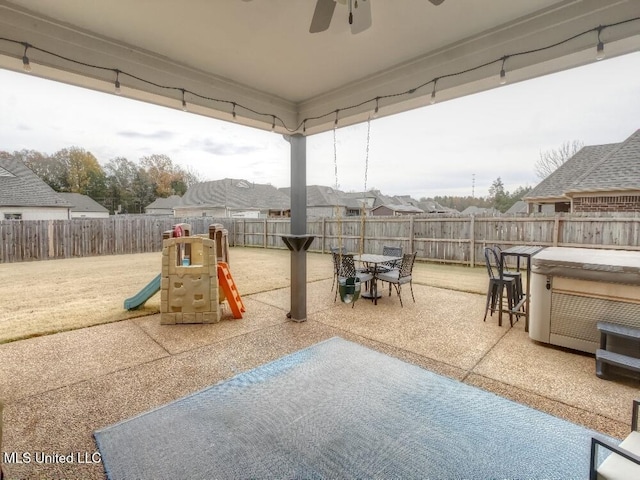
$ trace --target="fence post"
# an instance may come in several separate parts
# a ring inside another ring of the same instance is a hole
[[[325,245],[326,225],[326,217],[323,216],[322,219],[321,238],[321,253],[324,254],[325,252]]]
[[[410,216],[409,235],[409,252],[414,252],[414,220],[413,216]]]
[[[559,235],[560,227],[559,229],[560,223],[560,215],[556,214],[554,219],[553,238],[553,246],[557,248],[559,241]]]
[[[469,229],[470,235],[470,244],[469,242],[470,248],[470,267],[475,267],[475,255],[476,251],[475,244],[475,216],[471,214],[470,219],[470,225]]]
[[[267,248],[267,226],[268,228],[267,222],[267,218],[265,218],[263,222],[264,233],[263,234],[263,248]]]

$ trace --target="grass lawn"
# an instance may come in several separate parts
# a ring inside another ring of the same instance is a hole
[[[141,309],[128,312],[123,307],[124,300],[138,292],[161,271],[161,253],[140,254],[91,257],[34,262],[0,264],[0,282],[2,286],[3,309],[0,313],[0,343],[121,320],[129,318],[158,313],[160,308],[160,295],[156,294]],[[230,268],[242,296],[288,287],[290,283],[290,252],[286,250],[235,247],[230,250]],[[427,285],[482,294],[486,293],[486,273],[484,269],[440,264],[418,262],[414,268],[414,282]],[[311,282],[332,277],[332,258],[327,254],[309,253],[307,257],[307,279]]]

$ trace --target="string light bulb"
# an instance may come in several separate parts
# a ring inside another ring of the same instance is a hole
[[[273,132],[275,131],[275,127],[276,119],[275,115],[272,115],[272,119],[271,132]]]
[[[598,36],[598,40],[596,52],[596,60],[599,61],[605,58],[604,45],[605,44],[601,41],[600,34],[604,27],[600,26],[597,29]]]
[[[502,60],[502,66],[500,71],[500,75],[499,84],[504,86],[507,82],[505,67],[505,63],[508,57],[504,56]]]
[[[436,77],[433,82],[433,87],[430,99],[430,104],[432,105],[436,103],[436,85],[438,80]]]
[[[186,112],[187,110],[187,104],[185,98],[185,89],[181,89],[182,95],[182,110]]]
[[[236,107],[236,103],[234,102],[231,104],[233,105],[232,112],[232,120],[235,122],[237,122]]]
[[[121,93],[121,85],[119,79],[119,70],[116,70],[116,79],[114,85],[115,89],[114,92],[116,95],[120,95]]]
[[[30,45],[27,43],[24,44],[25,48],[24,53],[22,58],[23,64],[23,68],[25,72],[29,73],[32,71],[29,59],[27,55],[27,51]]]
[[[339,110],[336,110],[335,113],[334,129],[335,131],[338,127],[338,118]]]
[[[375,102],[375,108],[373,114],[373,119],[378,118],[379,112],[379,97],[376,97]]]
[[[304,121],[303,119],[303,135],[306,135],[306,120],[307,122],[306,118]]]

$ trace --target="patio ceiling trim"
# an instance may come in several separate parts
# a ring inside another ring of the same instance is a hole
[[[599,26],[612,25],[602,30],[601,35],[608,57],[640,50],[639,0],[599,0],[567,1],[437,50],[410,61],[301,102],[293,102],[185,65],[177,61],[33,13],[0,0],[0,67],[20,71],[25,41],[35,47],[27,50],[35,75],[101,91],[113,93],[117,70],[124,97],[181,109],[183,89],[189,112],[229,121],[235,103],[238,123],[270,130],[276,117],[276,132],[285,133],[300,130],[305,119],[306,135],[333,129],[337,111],[340,126],[361,122],[371,115],[378,99],[380,116],[393,114],[429,104],[435,82],[437,101],[443,101],[499,86],[499,73],[503,62],[510,82],[520,81],[594,61]]]

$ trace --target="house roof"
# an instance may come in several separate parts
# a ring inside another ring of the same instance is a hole
[[[53,207],[68,208],[72,206],[67,200],[63,198],[28,168],[22,161],[7,154],[0,155],[0,206],[8,206],[17,207],[21,206],[44,207]]]
[[[344,192],[335,189],[331,187],[319,185],[310,185],[306,187],[307,193],[307,206],[312,207],[335,206],[345,206],[346,204],[344,197]],[[290,197],[291,193],[291,187],[283,187],[278,190]]]
[[[522,200],[518,200],[504,213],[507,214],[527,213],[528,211],[527,203]]]
[[[492,207],[488,208],[473,206],[469,206],[460,213],[466,215],[500,215],[501,213],[500,211]]]
[[[189,188],[182,198],[182,203],[174,208],[196,206],[217,207],[235,209],[290,209],[290,197],[272,185],[252,183],[246,180],[225,178],[220,180],[198,183]]]
[[[603,157],[616,148],[620,144],[604,144],[606,145],[585,146],[530,191],[523,199],[530,200],[544,198],[562,198],[569,187],[585,172],[601,161]]]
[[[176,206],[180,205],[182,201],[181,197],[177,195],[172,195],[165,198],[158,198],[150,204],[145,207],[145,209],[155,208],[156,209],[172,209]]]
[[[371,210],[376,210],[381,208],[385,208],[389,209],[394,212],[407,213],[424,213],[423,209],[409,205],[389,204],[391,205],[379,205]]]
[[[71,212],[109,212],[106,208],[88,196],[83,194],[75,193],[59,192],[58,194],[69,203],[72,205]]]
[[[616,145],[611,149],[597,162],[588,169],[567,187],[565,193],[569,195],[577,193],[628,190],[640,190],[640,129],[621,143]]]

